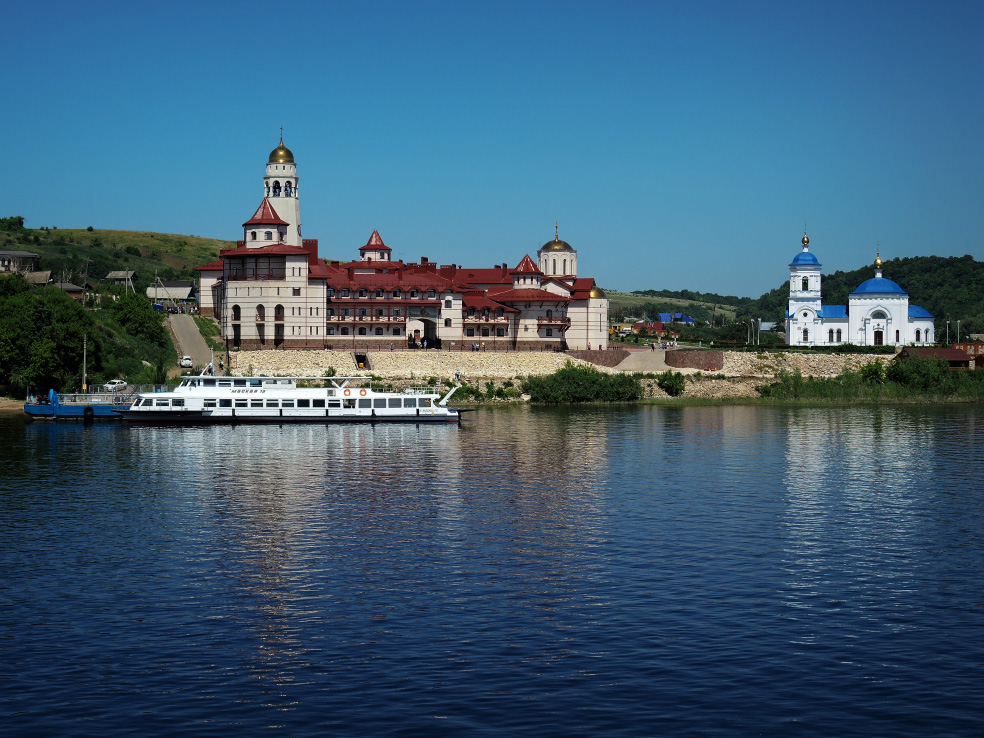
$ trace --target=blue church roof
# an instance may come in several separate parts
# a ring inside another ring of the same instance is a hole
[[[823,305],[819,315],[821,318],[828,319],[844,319],[848,318],[848,313],[847,306],[843,305]]]
[[[885,278],[877,277],[864,281],[851,295],[866,294],[895,294],[906,295],[907,293],[895,282]]]
[[[796,255],[789,266],[800,266],[804,265],[821,266],[821,265],[816,256],[806,250]]]
[[[933,316],[925,309],[919,306],[910,305],[908,309],[908,318],[933,318]]]

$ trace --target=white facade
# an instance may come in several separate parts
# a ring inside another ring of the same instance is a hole
[[[298,188],[298,176],[292,152],[284,146],[281,135],[280,145],[272,151],[267,164],[264,179],[264,198],[269,199],[277,213],[287,224],[285,243],[296,246],[302,246],[302,235]]]
[[[903,346],[907,345],[924,346],[933,344],[935,337],[933,317],[923,308],[909,304],[909,296],[898,284],[882,276],[882,260],[876,257],[874,278],[865,281],[850,295],[848,305],[824,305],[821,298],[821,264],[809,250],[809,238],[804,234],[801,251],[790,264],[790,290],[786,324],[787,344],[797,346],[824,346],[850,343],[861,346],[886,345]]]

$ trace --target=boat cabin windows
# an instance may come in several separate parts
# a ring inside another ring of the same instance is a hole
[[[412,408],[416,407],[416,398],[405,398],[403,401],[403,406],[406,408]]]
[[[235,399],[235,407],[239,408],[243,408],[248,407],[248,399]]]
[[[314,408],[325,408],[325,399],[315,399],[311,401]]]
[[[358,402],[358,407],[361,409],[370,409],[372,406],[372,400],[368,399],[359,399]]]
[[[388,408],[401,408],[401,402],[400,398],[390,398],[388,401]]]
[[[158,399],[154,404],[158,407],[166,407],[170,406],[170,401],[167,399]]]
[[[331,408],[341,408],[341,402],[338,400],[331,400],[329,401],[328,402],[328,407]]]
[[[279,401],[277,400],[273,400],[269,399],[267,400],[266,401],[266,407],[269,408],[275,408],[279,407]]]
[[[232,408],[232,399],[219,399],[219,408]]]
[[[182,407],[186,404],[183,398],[173,398],[171,402],[172,407]]]
[[[310,408],[310,399],[297,399],[297,408]]]
[[[264,408],[264,401],[261,399],[253,399],[250,403],[251,408]]]
[[[293,408],[294,406],[294,401],[292,400],[282,400],[282,408]]]
[[[204,408],[215,408],[217,402],[215,398],[204,399]]]
[[[384,398],[375,398],[373,401],[373,407],[378,409],[382,409],[386,408],[387,404],[387,400]]]

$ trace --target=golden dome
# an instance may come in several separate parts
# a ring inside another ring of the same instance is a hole
[[[590,294],[590,298],[603,299],[607,299],[606,293],[599,287],[596,285],[591,288]]]
[[[268,163],[294,163],[294,160],[292,152],[284,146],[281,133],[280,145],[271,152]]]
[[[546,243],[541,247],[541,251],[574,251],[574,249],[566,242],[559,239],[559,224],[555,224],[555,240]]]
[[[805,233],[802,239],[802,243],[804,247],[808,247],[810,241],[807,235]]]
[[[878,252],[876,252],[876,259],[874,263],[874,267],[877,269],[881,269],[883,263]]]

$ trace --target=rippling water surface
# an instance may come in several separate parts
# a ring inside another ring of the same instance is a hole
[[[984,416],[976,407],[824,409],[634,407],[565,411],[520,408],[470,413],[464,426],[320,426],[171,428],[57,425],[0,416],[0,724],[9,735],[708,736],[977,736],[984,733],[984,514],[979,465]]]

